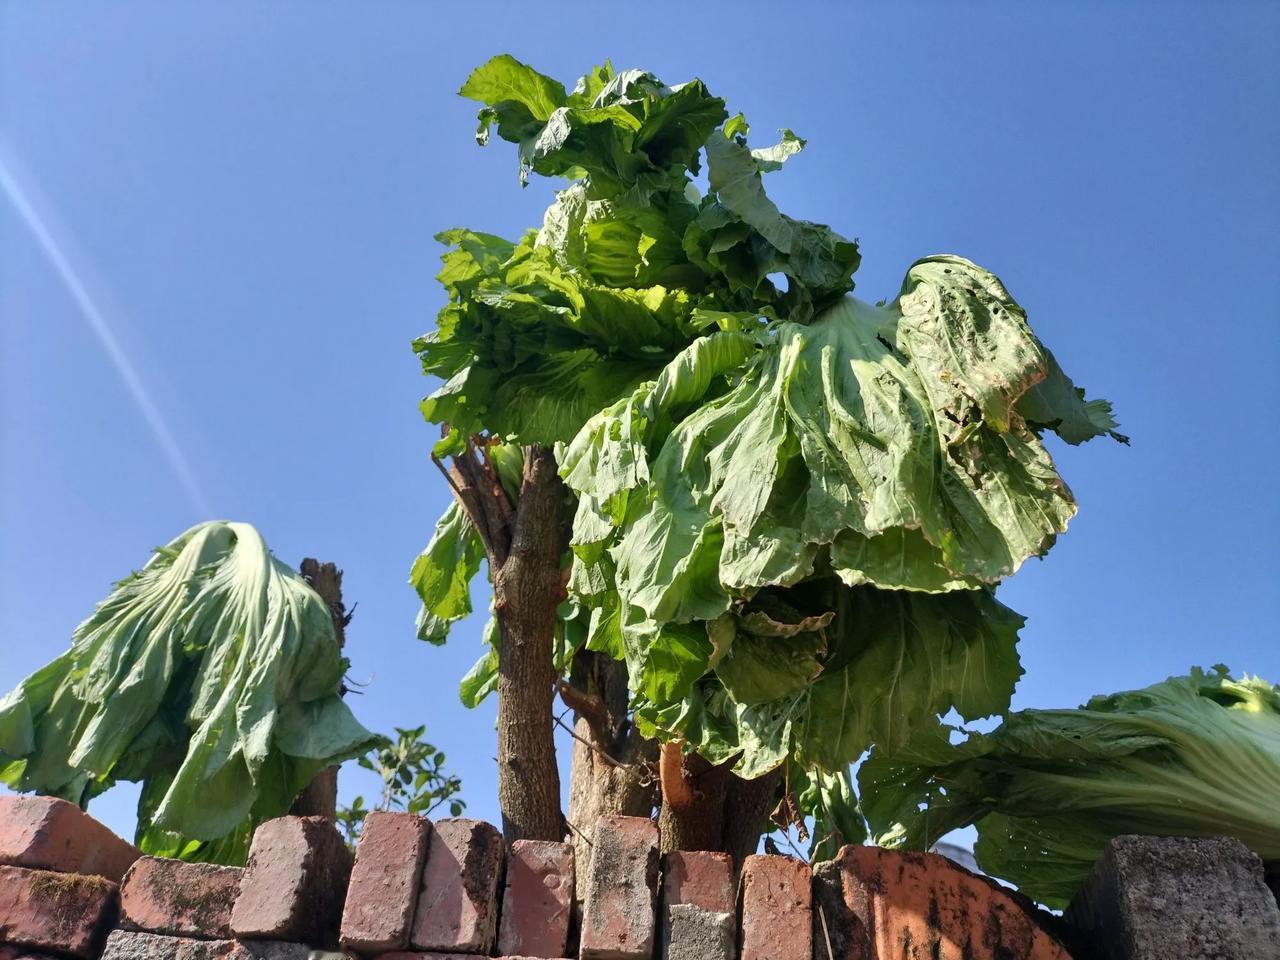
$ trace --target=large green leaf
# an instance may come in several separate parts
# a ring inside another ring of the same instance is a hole
[[[1053,907],[1063,907],[1087,877],[1109,838],[1123,834],[1175,836],[1236,836],[1270,865],[1280,864],[1280,817],[1273,799],[1280,788],[1280,693],[1259,678],[1232,679],[1221,666],[1208,674],[1199,670],[1138,690],[1097,697],[1077,710],[1028,710],[1015,713],[989,735],[973,734],[953,745],[945,728],[922,729],[905,748],[886,752],[878,746],[859,771],[865,813],[880,844],[923,848],[953,827],[978,825],[977,861],[985,871],[1014,883],[1027,894]]]
[[[376,740],[354,718],[337,693],[344,669],[327,606],[297,573],[273,558],[255,528],[243,523],[214,522],[198,525],[158,550],[143,569],[123,580],[74,633],[71,649],[0,699],[0,779],[14,788],[58,795],[82,804],[120,779],[144,781],[138,831],[141,841],[206,857],[235,857],[242,845],[231,837],[251,832],[252,824],[285,813],[296,795],[319,770],[362,753]]]
[[[452,502],[438,522],[434,535],[411,569],[410,582],[422,601],[417,624],[418,638],[437,644],[445,641],[452,623],[469,615],[472,611],[470,584],[479,571],[484,555],[483,545],[472,525],[456,502]]]
[[[899,301],[881,309],[847,297],[809,324],[776,324],[758,352],[744,353],[736,371],[701,363],[718,376],[736,373],[737,383],[688,412],[674,428],[663,431],[650,384],[591,420],[570,446],[563,474],[599,517],[612,522],[618,589],[626,602],[653,620],[713,619],[726,609],[731,597],[771,585],[794,583],[812,574],[824,548],[833,570],[849,583],[934,592],[995,583],[1050,547],[1076,509],[1035,429],[1018,415],[1016,402],[1046,371],[1047,361],[1013,301],[990,275],[960,258],[934,258],[912,267]],[[574,537],[601,539],[598,523]],[[700,365],[686,352],[678,364],[696,371]],[[628,493],[626,512],[617,510],[617,496]],[[579,510],[584,529],[592,517]]]
[[[1050,547],[1076,508],[1038,435],[1054,420],[1024,421],[1019,403],[1033,385],[1061,373],[1033,336],[1019,307],[991,274],[957,257],[936,257],[912,266],[897,301],[880,308],[846,297],[807,324],[777,323],[750,333],[729,330],[703,337],[671,362],[662,374],[592,418],[564,451],[561,473],[580,499],[574,531],[577,566],[569,588],[596,605],[616,589],[621,640],[643,721],[657,734],[687,737],[707,754],[725,758],[741,750],[743,769],[759,772],[794,750],[808,764],[835,771],[876,743],[891,754],[953,707],[966,719],[1002,713],[1020,673],[1015,645],[1022,618],[995,601],[987,588]],[[651,656],[657,638],[682,624],[715,623],[709,643],[683,646],[680,660]],[[784,629],[758,609],[766,600],[794,607],[791,626],[826,615],[821,627]]]
[[[613,289],[594,283],[586,276],[559,268],[546,248],[534,248],[532,233],[516,246],[460,230],[442,234],[440,239],[456,245],[445,256],[440,278],[451,291],[450,303],[441,311],[436,329],[413,342],[425,371],[445,382],[422,402],[422,412],[429,421],[448,425],[466,434],[484,432],[526,443],[550,444],[570,438],[594,414],[660,371],[666,362],[696,336],[694,303],[684,291],[658,287]]]
[[[489,127],[496,124],[500,137],[519,145],[523,179],[529,169],[546,176],[588,177],[600,195],[619,196],[646,176],[660,175],[673,166],[696,168],[697,154],[707,137],[726,117],[723,101],[711,96],[698,79],[670,88],[645,71],[630,70],[615,74],[610,64],[593,69],[567,97],[561,85],[504,54],[478,68],[459,92],[486,105],[479,113],[481,143],[486,141]]]
[[[678,685],[670,673],[661,696],[654,696],[655,684],[637,691],[637,708],[650,733],[689,739],[705,756],[723,760],[741,751],[739,773],[755,777],[793,754],[809,767],[833,771],[844,769],[874,744],[890,755],[908,747],[953,709],[968,721],[1005,712],[1021,669],[1015,645],[1023,618],[998,602],[986,589],[934,594],[846,586],[832,578],[806,582],[801,589],[770,591],[728,616],[733,628],[726,639],[722,619],[700,647],[703,678],[687,667]],[[782,595],[804,606],[791,637],[762,637],[759,616],[762,597]],[[647,634],[630,630],[625,636],[632,675],[647,676],[654,668],[646,643],[654,628]],[[709,663],[713,637],[728,648],[714,666]]]

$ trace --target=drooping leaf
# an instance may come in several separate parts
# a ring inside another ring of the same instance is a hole
[[[498,656],[500,633],[496,619],[492,614],[483,629],[483,642],[484,652],[460,682],[459,693],[460,699],[464,706],[473,709],[489,695],[497,689],[498,667]]]
[[[928,731],[891,756],[877,748],[858,774],[863,793],[877,799],[863,807],[878,843],[921,848],[952,828],[976,823],[979,835],[976,852],[980,866],[1049,906],[1063,907],[1086,878],[1109,838],[1123,834],[1167,836],[1236,836],[1269,864],[1280,864],[1280,817],[1273,799],[1280,786],[1280,694],[1261,678],[1232,679],[1223,666],[1207,673],[1197,669],[1143,689],[1096,697],[1077,710],[1026,710],[1012,714],[990,734],[972,734],[956,745],[940,730]]]
[[[719,632],[727,618],[735,628],[724,655],[701,680],[666,686],[666,700],[639,689],[636,707],[653,733],[687,739],[707,758],[724,760],[742,751],[737,769],[741,776],[757,776],[794,754],[808,767],[832,771],[844,770],[874,744],[890,754],[907,747],[952,709],[968,720],[1006,712],[1016,682],[1022,672],[1015,644],[1023,619],[983,590],[931,594],[846,586],[832,579],[807,582],[801,592],[805,605],[831,614],[819,630],[789,638],[750,635],[739,611],[716,623]],[[644,633],[624,634],[633,673],[648,666]],[[778,591],[799,600],[795,591]]]
[[[452,502],[438,523],[434,536],[411,568],[410,581],[422,602],[417,625],[419,639],[438,644],[445,642],[450,624],[471,614],[470,583],[478,573],[484,556],[483,545],[467,517],[456,502]]]
[[[273,558],[256,529],[244,523],[210,522],[193,528],[157,551],[142,570],[125,578],[74,633],[71,649],[0,699],[0,779],[15,789],[54,794],[82,804],[118,780],[143,780],[138,835],[144,845],[206,857],[235,859],[254,823],[286,812],[298,792],[323,768],[361,754],[375,738],[358,723],[337,693],[344,670],[327,605],[295,571]]]

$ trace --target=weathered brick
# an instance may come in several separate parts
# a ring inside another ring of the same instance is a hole
[[[237,943],[228,939],[204,940],[117,929],[108,936],[101,960],[240,960]]]
[[[374,811],[367,816],[357,849],[341,925],[340,941],[344,947],[364,953],[381,953],[404,950],[408,946],[431,830],[430,821],[415,814]]]
[[[115,920],[117,885],[100,877],[61,873],[0,864],[0,941],[13,945],[89,958],[95,955],[103,937]]]
[[[753,855],[745,859],[742,877],[742,960],[808,960],[812,955],[812,875],[807,864],[787,857],[772,855]]]
[[[706,851],[669,853],[664,860],[663,879],[661,956],[666,960],[732,960],[736,952],[736,914],[733,867],[731,858],[726,854]]]
[[[654,948],[656,919],[655,913],[659,868],[657,827],[651,820],[636,817],[606,816],[597,821],[588,873],[580,943],[580,960],[632,960],[651,957]]]
[[[816,872],[819,904],[833,915],[825,917],[836,960],[895,960],[913,950],[936,960],[1070,960],[1070,955],[1044,927],[1033,903],[941,855],[853,845],[842,848],[831,866],[821,865]],[[825,951],[825,944],[819,943],[819,955]]]
[[[663,883],[664,902],[671,904],[690,904],[710,912],[735,912],[735,887],[732,860],[728,854],[708,851],[681,851],[668,854],[664,860]]]
[[[560,957],[566,953],[574,889],[574,862],[572,845],[566,843],[520,840],[513,844],[508,858],[498,943],[498,952],[509,956]]]
[[[840,860],[833,859],[813,864],[813,898],[812,933],[816,955],[825,958],[829,955],[834,960],[876,960],[871,931],[845,901],[845,887]]]
[[[503,845],[501,834],[491,824],[463,818],[449,818],[437,822],[431,833],[426,863],[422,873],[422,887],[410,942],[416,950],[488,954],[496,938],[498,889],[502,871]]]
[[[276,941],[263,941],[205,940],[134,931],[116,930],[109,936],[101,960],[319,960],[323,958],[341,960],[342,954],[315,951],[307,944]]]
[[[1080,953],[1102,960],[1207,960],[1228,957],[1266,958],[1280,957],[1280,909],[1264,882],[1262,862],[1238,840],[1227,838],[1167,838],[1124,836],[1113,839],[1064,914]]]
[[[267,940],[244,940],[236,942],[237,950],[231,960],[345,960],[345,955],[339,952],[314,950],[307,944],[301,943]]]
[[[120,891],[121,925],[125,929],[201,939],[228,939],[232,937],[231,916],[243,873],[241,868],[182,861],[144,856],[135,862],[126,875]]]
[[[232,929],[238,939],[291,941],[319,947],[335,946],[351,868],[351,856],[333,822],[321,817],[284,817],[264,822],[255,833],[237,899],[232,911]]]
[[[28,868],[100,876],[118,884],[130,866],[142,853],[137,849],[72,803],[52,796],[0,796],[0,863]]]

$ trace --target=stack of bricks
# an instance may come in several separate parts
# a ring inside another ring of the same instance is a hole
[[[459,818],[431,822],[413,814],[377,812],[368,816],[356,853],[350,889],[342,916],[341,945],[349,953],[388,960],[490,956],[557,958],[566,956],[574,889],[572,847],[559,842],[517,841],[506,855],[502,835],[488,823]]]
[[[1076,939],[1079,959],[1152,960],[1280,956],[1280,915],[1255,857],[1236,841],[1117,838],[1065,918],[1050,917],[1019,895],[938,855],[848,845],[834,860],[814,865],[772,854],[747,857],[738,877],[727,855],[708,852],[676,852],[660,858],[657,826],[647,818],[605,817],[598,822],[577,905],[573,850],[565,843],[519,841],[508,850],[494,826],[469,819],[430,820],[406,813],[370,813],[354,858],[329,820],[284,816],[258,828],[244,869],[146,857],[71,804],[47,798],[0,797],[0,960],[473,960],[480,957],[612,960],[1071,960],[1058,934]]]
[[[266,822],[256,831],[245,868],[193,863],[144,856],[134,862],[120,889],[120,926],[108,937],[102,960],[307,960],[316,948],[336,947],[337,923],[351,869],[351,856],[332,822],[320,817],[284,817]]]
[[[0,960],[55,955],[84,960],[95,958],[116,918],[119,883],[141,853],[72,804],[52,797],[0,797]]]

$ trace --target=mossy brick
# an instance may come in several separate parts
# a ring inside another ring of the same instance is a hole
[[[125,929],[201,939],[228,939],[232,937],[231,916],[244,871],[240,868],[144,856],[135,862],[126,875],[120,891],[121,925]]]
[[[504,849],[501,833],[489,823],[463,818],[447,818],[435,823],[431,832],[410,943],[415,950],[488,954],[493,948],[497,932],[499,887],[502,877]]]
[[[787,857],[775,855],[752,855],[744,861],[741,882],[741,960],[809,960],[812,956],[812,875],[808,864]]]
[[[256,829],[230,923],[237,939],[297,942],[321,948],[335,947],[352,864],[352,857],[333,822],[323,817],[288,817],[267,821]]]
[[[69,874],[0,864],[0,942],[39,951],[48,951],[88,960],[96,955],[103,939],[115,920],[118,885],[97,876]]]
[[[43,796],[0,796],[0,864],[60,872],[100,876],[118,884],[130,866],[142,853],[74,804],[58,798]]]
[[[550,841],[518,840],[513,843],[507,861],[498,943],[499,954],[510,956],[562,957],[566,952],[574,895],[574,856],[571,844]]]
[[[681,851],[668,854],[663,860],[661,919],[661,957],[665,960],[733,960],[736,954],[737,932],[734,871],[731,858],[727,854],[708,851]]]
[[[647,818],[616,816],[606,816],[597,821],[588,870],[580,940],[580,960],[648,960],[654,952],[659,868],[657,825]]]
[[[835,960],[885,960],[918,954],[931,960],[1071,960],[1070,955],[1048,928],[1052,918],[1038,910],[1032,902],[939,854],[852,845],[842,848],[834,860],[815,867],[815,899],[822,912],[812,923],[819,956],[826,953],[824,938],[830,940]]]
[[[431,829],[430,821],[416,814],[375,811],[367,815],[357,848],[341,924],[340,943],[346,948],[368,955],[403,950],[408,946]]]
[[[1218,960],[1222,958],[1280,958],[1280,909],[1266,884],[1261,860],[1239,841],[1232,838],[1173,838],[1122,836],[1112,839],[1083,887],[1073,899],[1064,917],[1078,953],[1100,960]]]

